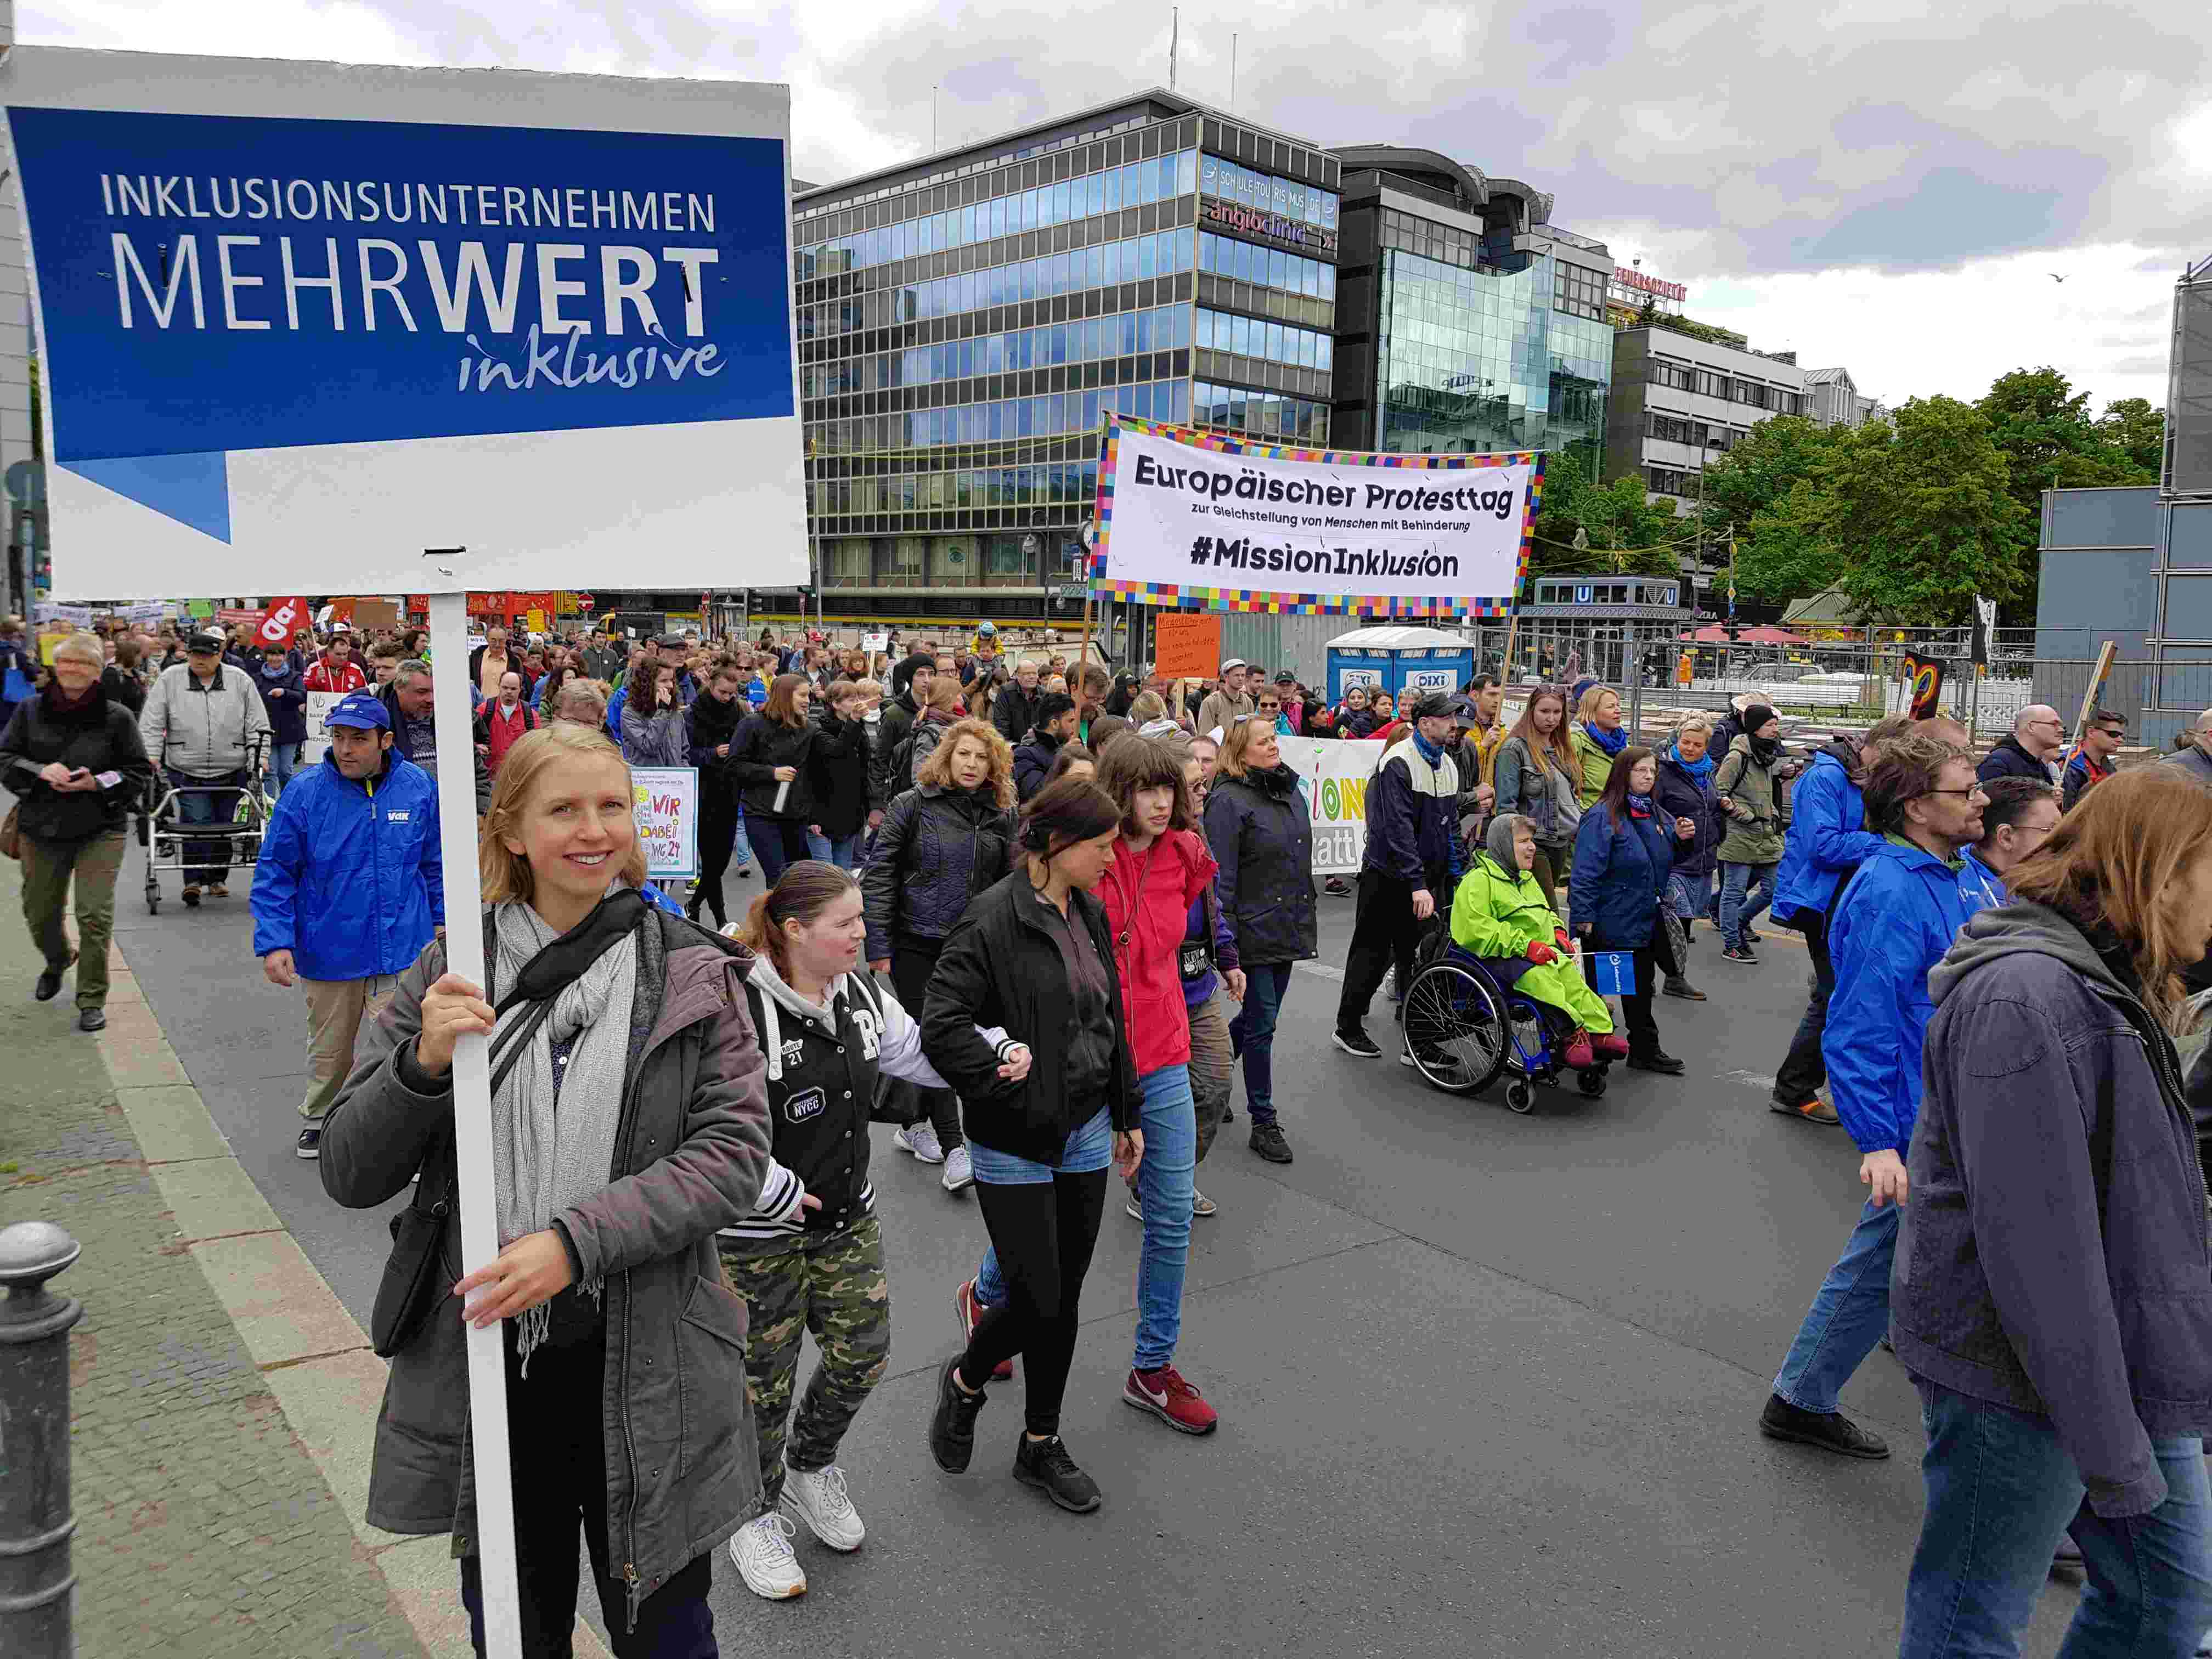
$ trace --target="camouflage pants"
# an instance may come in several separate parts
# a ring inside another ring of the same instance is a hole
[[[785,1479],[787,1427],[805,1333],[812,1333],[821,1356],[788,1433],[788,1464],[805,1472],[817,1471],[833,1464],[842,1436],[886,1370],[890,1352],[889,1294],[878,1219],[872,1214],[844,1231],[760,1248],[726,1238],[719,1241],[723,1272],[732,1291],[745,1298],[749,1307],[748,1382],[761,1462],[764,1511],[777,1507]]]

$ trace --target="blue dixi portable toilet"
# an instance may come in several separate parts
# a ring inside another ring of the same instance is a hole
[[[1380,626],[1358,629],[1329,641],[1326,649],[1329,702],[1340,704],[1350,686],[1387,690],[1400,702],[1407,692],[1455,691],[1474,676],[1475,653],[1472,641],[1447,630],[1415,626]]]

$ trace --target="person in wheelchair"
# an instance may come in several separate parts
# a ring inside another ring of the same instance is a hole
[[[1501,813],[1491,823],[1483,847],[1458,886],[1450,913],[1450,938],[1458,947],[1475,957],[1498,984],[1558,1017],[1555,1024],[1571,1032],[1561,1054],[1570,1069],[1588,1071],[1606,1058],[1624,1058],[1629,1051],[1626,1040],[1614,1033],[1610,1012],[1571,959],[1569,937],[1533,872],[1536,854],[1534,820],[1520,814]]]

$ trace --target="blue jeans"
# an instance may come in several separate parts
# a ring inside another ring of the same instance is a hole
[[[272,798],[279,796],[298,769],[302,745],[298,743],[271,743],[270,757],[270,768],[265,787]]]
[[[750,842],[750,851],[757,855],[764,880],[770,886],[779,880],[790,864],[811,856],[804,823],[793,820],[760,816],[748,811],[742,814],[737,845]]]
[[[1820,1414],[1836,1413],[1840,1390],[1887,1331],[1890,1310],[1890,1279],[1901,1212],[1894,1203],[1879,1208],[1868,1200],[1839,1260],[1828,1272],[1773,1383],[1773,1392],[1789,1404]]]
[[[1669,875],[1667,900],[1674,915],[1686,922],[1711,916],[1714,902],[1713,878],[1711,871],[1700,875],[1692,875],[1678,870]]]
[[[1056,1175],[1089,1174],[1107,1169],[1111,1162],[1111,1126],[1109,1111],[1102,1107],[1090,1120],[1068,1135],[1057,1162],[1044,1163],[969,1142],[973,1173],[979,1182],[994,1185],[1042,1185],[1052,1183]],[[978,1279],[978,1299],[988,1306],[1002,1305],[1007,1297],[994,1251],[988,1250]]]
[[[1746,942],[1741,933],[1772,901],[1778,864],[1745,864],[1724,862],[1720,865],[1722,881],[1717,920],[1724,944],[1741,947]]]
[[[2069,1530],[2082,1553],[2086,1582],[2080,1605],[2059,1650],[2060,1659],[2110,1659],[2193,1655],[2212,1615],[2212,1502],[2201,1439],[2188,1436],[2151,1442],[2169,1489],[2167,1498],[2147,1516],[2104,1520],[2084,1502],[2085,1485],[2048,1419],[1989,1404],[1923,1381],[1926,1512],[1908,1581],[1900,1659],[1949,1659],[1953,1656],[2016,1656],[2061,1536]]]
[[[1232,1048],[1242,1058],[1248,1110],[1255,1126],[1273,1123],[1277,1119],[1272,1097],[1272,1050],[1280,1006],[1291,975],[1293,963],[1246,963],[1247,997],[1229,1025]]]
[[[805,833],[810,858],[831,862],[850,872],[857,872],[860,866],[860,852],[862,833],[858,831],[848,836],[834,837],[809,830]]]
[[[1196,1125],[1187,1064],[1157,1069],[1139,1080],[1144,1097],[1140,1121],[1146,1145],[1136,1182],[1145,1227],[1138,1279],[1138,1321],[1133,1363],[1136,1369],[1150,1370],[1171,1363],[1180,1333],[1182,1297],[1187,1267],[1196,1163]],[[975,1281],[977,1300],[987,1307],[1003,1306],[1008,1297],[994,1251],[988,1251]],[[979,1158],[976,1178],[986,1179]]]
[[[239,805],[239,792],[247,782],[246,772],[240,770],[200,777],[170,769],[167,774],[169,784],[179,792],[175,798],[175,815],[179,824],[230,824]],[[181,844],[187,866],[183,874],[187,885],[201,886],[226,881],[233,850],[232,840],[225,839],[185,839]]]

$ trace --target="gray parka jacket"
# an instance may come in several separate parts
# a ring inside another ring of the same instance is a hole
[[[679,918],[653,910],[642,927],[624,1100],[609,1185],[558,1218],[587,1278],[605,1276],[607,1534],[613,1564],[629,1584],[630,1611],[697,1556],[711,1551],[757,1513],[762,1492],[744,1368],[748,1309],[721,1281],[714,1233],[751,1213],[769,1165],[771,1132],[763,1059],[741,984],[746,958],[732,945]],[[411,1201],[428,1208],[449,1190],[454,1153],[451,1078],[432,1079],[412,1062],[423,992],[446,969],[441,939],[405,971],[325,1123],[319,1167],[326,1193],[347,1207],[378,1207],[408,1192],[410,1176],[422,1171]],[[453,1534],[456,1557],[477,1553],[473,1471],[469,1452],[468,1371],[460,1299],[447,1296],[392,1361],[375,1434],[368,1510],[370,1523],[402,1534]],[[461,1277],[459,1205],[444,1228],[444,1285]]]

